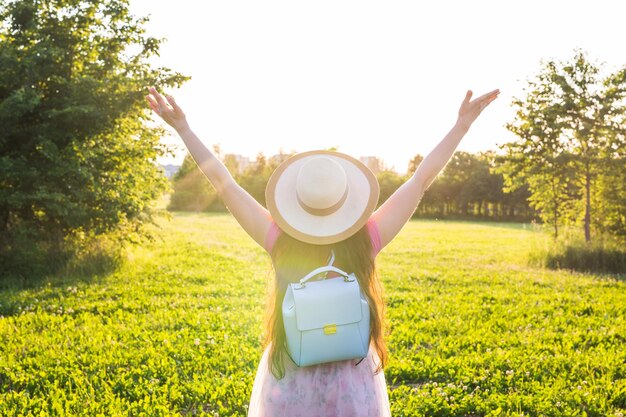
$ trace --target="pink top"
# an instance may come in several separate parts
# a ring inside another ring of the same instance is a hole
[[[366,224],[370,238],[372,246],[372,254],[374,258],[380,252],[382,243],[378,226],[374,219],[370,218]],[[267,234],[265,241],[265,248],[269,254],[272,250],[278,238],[282,231],[275,222],[272,222]]]

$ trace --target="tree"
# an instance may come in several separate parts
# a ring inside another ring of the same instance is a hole
[[[200,169],[190,154],[186,154],[181,167],[172,178],[173,192],[168,206],[168,210],[177,211],[193,211],[197,212],[206,211],[223,211],[224,207],[221,203],[215,190]]]
[[[498,208],[502,206],[502,182],[500,176],[490,171],[491,157],[490,153],[478,154],[472,154],[465,152],[457,152],[453,157],[450,164],[446,168],[442,180],[449,179],[454,185],[454,196],[455,204],[459,213],[466,217],[471,215],[486,216],[499,216]]]
[[[477,158],[479,162],[477,170],[472,177],[472,188],[476,189],[477,196],[483,201],[479,203],[478,215],[482,215],[481,207],[483,203],[490,202],[501,208],[501,216],[508,219],[531,219],[534,215],[528,204],[529,193],[526,185],[517,188],[514,192],[504,193],[504,178],[498,169],[498,157],[494,151],[487,151],[478,154]]]
[[[501,175],[494,174],[491,170],[492,157],[491,153],[472,154],[472,162],[469,167],[470,171],[467,185],[461,190],[461,198],[474,209],[473,214],[481,216],[486,214],[501,215],[499,211],[503,204],[502,193],[503,185]],[[490,203],[494,210],[489,210]]]
[[[516,119],[506,127],[519,137],[517,141],[503,145],[506,155],[500,162],[499,172],[504,173],[505,183],[505,191],[511,192],[528,183],[531,191],[530,203],[539,213],[542,220],[553,227],[554,237],[558,236],[559,227],[563,220],[564,205],[569,199],[567,185],[570,181],[566,175],[566,165],[563,157],[564,149],[560,139],[561,132],[556,111],[550,107],[552,98],[555,93],[548,74],[541,73],[536,80],[530,81],[525,100],[515,99],[513,104],[516,108]]]
[[[380,205],[386,201],[404,182],[406,179],[398,174],[394,171],[390,170],[380,171],[376,176],[379,184],[380,193],[379,196],[378,205]]]
[[[265,206],[265,191],[267,183],[271,174],[271,168],[269,167],[267,159],[263,153],[259,153],[256,158],[255,162],[248,166],[246,170],[244,170],[243,174],[237,178],[240,185],[243,188],[262,205]]]
[[[151,219],[150,204],[168,185],[155,160],[168,150],[158,143],[162,130],[145,126],[148,116],[144,98],[146,85],[179,86],[187,78],[166,68],[151,69],[148,59],[158,53],[160,40],[146,36],[143,27],[147,19],[134,17],[129,13],[127,0],[23,0],[0,3],[0,206],[0,253],[17,250],[16,238],[25,237],[45,249],[60,250],[69,238],[125,230],[119,237],[127,238],[141,234],[142,226]]]
[[[605,92],[605,82],[598,76],[599,68],[591,63],[582,52],[578,52],[571,63],[565,63],[558,66],[553,63],[550,64],[552,79],[557,88],[557,94],[556,98],[559,102],[555,104],[560,111],[561,123],[565,127],[563,140],[566,144],[567,150],[571,155],[570,162],[575,174],[576,187],[580,188],[583,200],[578,202],[585,208],[577,212],[584,212],[583,222],[586,242],[591,240],[592,188],[598,177],[603,171],[605,160],[600,157],[607,146],[607,133],[611,125],[611,117],[606,117],[615,110],[615,96]]]
[[[458,151],[452,157],[441,174],[425,193],[416,211],[415,216],[459,217],[463,218],[474,217],[525,219],[532,217],[532,213],[527,204],[527,187],[520,187],[515,193],[504,195],[503,190],[503,175],[497,172],[498,159],[492,151],[474,154]],[[409,176],[415,171],[423,159],[420,155],[416,155],[409,163]]]
[[[604,175],[612,158],[607,151],[610,133],[616,124],[616,118],[623,117],[624,77],[614,74],[603,79],[599,75],[599,68],[590,62],[583,52],[577,52],[571,62],[546,62],[536,79],[530,81],[525,100],[515,99],[513,104],[517,109],[515,120],[506,127],[518,136],[517,141],[502,145],[507,155],[503,158],[501,171],[505,176],[505,183],[509,191],[528,183],[531,204],[538,210],[542,219],[553,227],[557,237],[559,224],[572,224],[582,220],[586,242],[590,240],[595,196],[599,176]]]
[[[453,155],[440,176],[440,180],[442,183],[441,191],[443,192],[443,199],[446,205],[446,212],[450,213],[459,212],[467,216],[467,207],[470,200],[472,200],[472,196],[468,189],[472,172],[477,163],[477,159],[474,155],[461,151],[457,151]]]
[[[603,161],[601,174],[598,178],[595,199],[598,209],[594,220],[601,231],[621,237],[626,242],[626,111],[624,107],[624,100],[626,96],[626,68],[606,78],[604,82],[605,90],[603,99],[612,104],[609,115],[603,115],[607,125],[603,133],[606,135],[606,146],[600,150],[600,160]]]
[[[417,154],[410,160],[408,165],[407,172],[407,176],[412,176],[415,171],[416,171],[418,166],[420,165],[424,158],[421,154]]]
[[[503,189],[503,177],[495,169],[497,161],[494,152],[488,151],[474,154],[459,151],[452,158],[440,178],[441,184],[442,199],[447,200],[447,212],[464,218],[471,217],[491,218],[526,219],[531,216],[529,211],[524,192],[526,188],[522,188],[517,192],[512,194],[506,198]]]

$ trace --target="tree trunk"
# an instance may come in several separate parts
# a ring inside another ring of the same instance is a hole
[[[554,223],[554,239],[556,240],[558,237],[558,204],[555,198],[554,217],[553,221]]]
[[[591,182],[589,166],[587,166],[585,177],[585,200],[586,198],[585,207],[584,227],[585,237],[585,241],[590,243],[591,239],[590,231],[591,213],[591,205],[590,196]]]
[[[556,220],[556,216],[555,214],[554,231],[554,239],[557,239],[558,237],[558,226]]]
[[[9,221],[8,223],[9,215],[9,210],[1,212],[3,213],[0,216],[0,249],[3,253],[8,245],[8,237]]]
[[[553,176],[552,181],[552,187],[554,203],[553,219],[554,225],[554,239],[556,240],[558,237],[558,216],[559,206],[558,197],[556,191],[555,179]]]

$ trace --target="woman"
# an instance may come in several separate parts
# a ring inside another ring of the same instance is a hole
[[[236,183],[225,167],[191,130],[183,112],[172,97],[164,97],[151,87],[147,99],[153,110],[178,132],[193,157],[232,214],[248,234],[271,255],[276,275],[267,327],[266,348],[258,368],[250,403],[248,416],[303,416],[390,416],[390,411],[383,370],[387,357],[383,336],[383,305],[379,281],[375,272],[375,257],[398,233],[414,212],[424,192],[450,159],[460,141],[484,108],[497,98],[499,89],[472,100],[472,92],[468,91],[460,107],[456,124],[422,162],[412,177],[375,211],[378,195],[378,185],[372,173],[357,160],[336,152],[314,151],[296,155],[282,164],[271,177],[266,192],[268,210],[261,205]],[[327,264],[329,256],[336,260],[335,265],[346,272],[354,272],[369,303],[370,315],[370,349],[364,360],[344,360],[298,368],[287,353],[281,306],[289,283],[296,282],[314,268]]]

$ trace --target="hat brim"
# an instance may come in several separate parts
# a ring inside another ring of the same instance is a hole
[[[332,151],[311,151],[298,154],[283,162],[275,171],[268,182],[266,190],[266,201],[267,207],[274,220],[282,230],[298,240],[313,244],[331,244],[347,239],[363,227],[375,209],[379,196],[379,186],[375,176],[363,163],[347,155]],[[298,201],[296,193],[296,180],[300,169],[309,159],[321,155],[331,158],[342,166],[346,173],[348,184],[348,191],[344,204],[331,214],[322,216],[311,214],[302,207]]]

